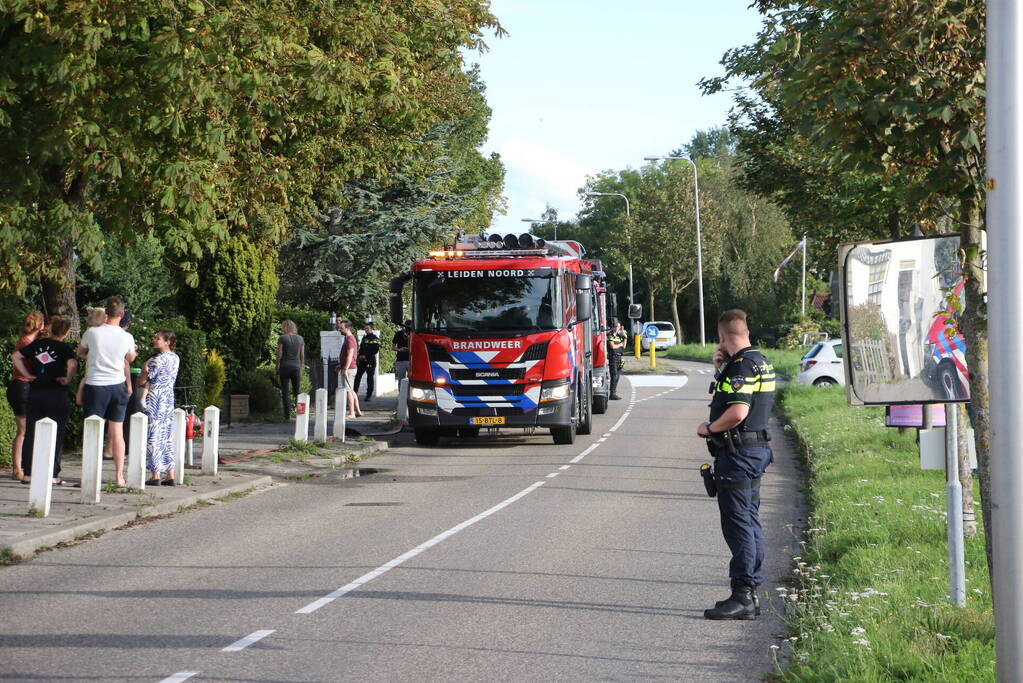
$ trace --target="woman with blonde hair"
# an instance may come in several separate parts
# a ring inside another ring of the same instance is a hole
[[[304,339],[298,333],[296,324],[290,320],[283,320],[282,325],[282,333],[279,338],[276,355],[276,362],[281,391],[283,416],[285,421],[289,420],[291,411],[290,396],[294,396],[296,400],[300,391],[302,368],[305,362]],[[289,397],[289,382],[291,389]]]
[[[26,432],[27,421],[26,419],[31,380],[22,373],[15,366],[12,378],[7,387],[6,396],[16,420],[16,434],[12,443],[12,454],[13,478],[20,481],[24,476],[22,465],[22,450]],[[20,337],[15,345],[11,358],[22,349],[36,340],[45,328],[45,320],[43,314],[38,311],[33,311],[25,316]]]

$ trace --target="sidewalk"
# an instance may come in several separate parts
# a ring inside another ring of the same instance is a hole
[[[295,430],[294,422],[273,424],[236,422],[230,427],[221,429],[218,453],[221,463],[218,476],[202,476],[197,468],[186,468],[186,485],[148,487],[142,492],[130,490],[106,491],[106,482],[113,482],[113,462],[104,460],[104,491],[99,505],[83,505],[81,488],[74,486],[54,486],[50,514],[47,518],[28,517],[29,487],[11,479],[9,469],[0,473],[0,566],[12,560],[11,556],[30,557],[37,549],[45,549],[114,529],[141,519],[176,513],[194,505],[232,498],[271,486],[275,480],[302,479],[339,469],[342,477],[358,475],[358,461],[387,449],[387,443],[362,435],[390,431],[396,396],[376,398],[364,407],[364,417],[348,422],[348,435],[344,444],[331,441],[325,449],[310,444],[304,451],[288,447]],[[81,481],[81,454],[65,454],[61,477],[76,486]],[[202,438],[194,440],[196,466],[201,462]],[[313,439],[313,420],[311,415],[308,438]],[[330,412],[328,426],[333,426]]]

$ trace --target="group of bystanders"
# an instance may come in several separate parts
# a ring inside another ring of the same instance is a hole
[[[174,386],[180,362],[175,352],[176,336],[173,330],[161,329],[154,334],[152,344],[154,352],[143,365],[136,389],[131,365],[138,355],[135,340],[126,329],[130,322],[121,297],[108,298],[105,308],[89,308],[88,327],[76,349],[65,341],[72,325],[66,317],[52,316],[47,326],[43,313],[33,312],[25,316],[21,336],[12,355],[14,371],[6,394],[16,419],[17,431],[12,447],[13,477],[25,483],[30,483],[36,421],[47,417],[57,424],[53,478],[54,485],[68,485],[60,476],[63,439],[71,413],[71,396],[68,390],[74,382],[80,359],[85,362],[85,372],[75,398],[85,417],[98,416],[106,421],[106,451],[114,466],[114,478],[117,486],[124,486],[125,420],[130,404],[148,415],[147,468],[151,474],[147,484],[174,485],[172,432],[174,404]]]
[[[370,319],[364,324],[362,341],[357,340],[353,332],[353,323],[349,320],[337,320],[337,329],[344,337],[340,353],[338,369],[338,386],[346,390],[346,413],[348,418],[355,418],[363,415],[358,395],[362,380],[366,380],[365,401],[370,401],[374,391],[375,372],[379,358],[380,340]],[[306,363],[304,341],[293,321],[285,320],[282,324],[282,333],[278,339],[276,363],[281,393],[282,412],[285,420],[291,417],[291,400],[296,399],[300,391],[302,368]],[[407,375],[409,359],[409,333],[412,321],[406,321],[405,325],[392,338],[392,348],[396,353],[395,372],[398,382]]]

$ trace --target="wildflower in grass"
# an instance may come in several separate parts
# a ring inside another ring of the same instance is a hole
[[[852,642],[858,645],[865,647],[869,647],[870,643],[870,641],[864,638],[860,638]]]
[[[852,629],[851,634],[853,636],[859,636],[863,635],[867,632],[864,628],[860,627],[856,627]]]

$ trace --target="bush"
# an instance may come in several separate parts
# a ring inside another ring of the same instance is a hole
[[[212,405],[221,407],[221,397],[226,381],[226,370],[223,358],[215,348],[207,353],[204,378],[205,392],[204,407]]]
[[[274,381],[275,374],[272,368],[261,368],[242,372],[232,387],[232,393],[249,394],[249,408],[251,413],[267,413],[279,410],[280,404],[280,393]]]
[[[17,431],[14,416],[5,398],[0,398],[0,467],[11,467],[11,444]],[[11,378],[13,368],[11,358],[14,345],[13,340],[0,340],[0,385],[6,390],[6,382]]]
[[[191,312],[193,322],[208,333],[210,347],[218,349],[225,361],[228,377],[234,380],[245,370],[255,369],[265,359],[267,335],[272,321],[278,284],[276,272],[277,259],[275,250],[253,242],[244,236],[235,236],[221,249],[204,261],[200,270],[200,284],[189,301],[184,302]]]

